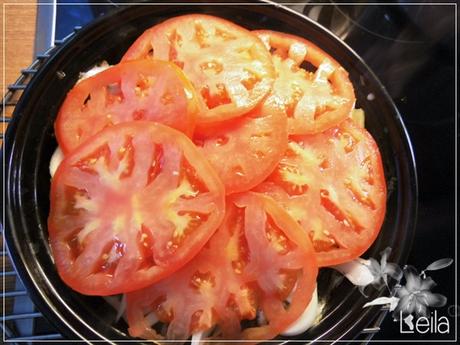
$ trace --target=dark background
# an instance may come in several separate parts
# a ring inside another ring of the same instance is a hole
[[[361,56],[378,76],[398,107],[411,138],[416,160],[419,185],[419,208],[416,233],[408,263],[421,270],[437,259],[455,257],[455,199],[456,177],[455,173],[456,159],[455,144],[456,140],[455,77],[455,23],[456,9],[453,5],[410,5],[405,2],[374,6],[369,5],[305,4],[291,4],[296,1],[289,1],[290,7],[311,17],[338,35]],[[429,274],[438,285],[431,291],[447,296],[447,306],[438,309],[438,316],[448,316],[450,323],[450,333],[443,336],[439,334],[401,335],[398,324],[388,315],[381,327],[381,331],[374,336],[375,340],[392,339],[396,340],[409,339],[431,340],[454,339],[454,313],[459,310],[455,305],[455,265]],[[57,15],[56,38],[61,39],[73,31],[74,26],[86,24],[95,18],[113,10],[116,6],[86,5],[58,6]],[[79,0],[79,4],[92,2]]]

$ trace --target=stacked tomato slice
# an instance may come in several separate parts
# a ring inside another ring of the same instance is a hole
[[[128,294],[128,319],[131,334],[152,339],[163,339],[162,335],[157,333],[153,327],[157,321],[169,324],[166,334],[167,339],[186,339],[193,333],[210,330],[227,339],[269,339],[280,333],[300,315],[310,298],[314,288],[317,269],[311,244],[307,237],[303,236],[302,229],[285,211],[270,198],[258,193],[247,192],[227,198],[226,218],[204,249],[182,269],[169,277],[145,289]],[[258,311],[265,313],[266,323],[242,330],[240,323],[244,319],[256,319]],[[291,295],[290,306],[282,303]],[[157,315],[153,322],[150,316],[153,310]]]
[[[385,215],[386,189],[380,155],[374,139],[352,116],[355,100],[353,88],[347,73],[336,60],[304,38],[272,31],[249,31],[229,21],[211,16],[194,14],[169,19],[145,31],[126,52],[120,63],[76,84],[62,104],[55,125],[58,142],[65,156],[52,180],[50,216],[48,222],[50,242],[60,277],[74,290],[91,295],[128,294],[126,315],[131,336],[149,339],[185,340],[194,334],[204,332],[209,338],[259,341],[272,338],[286,330],[307,308],[314,290],[318,267],[343,263],[362,255],[377,237]]]
[[[106,127],[125,122],[141,120],[155,121],[177,129],[189,135],[193,133],[199,108],[194,95],[195,90],[179,68],[172,64],[161,61],[141,60],[119,64],[99,73],[96,77],[82,80],[70,91],[60,109],[56,123],[56,135],[62,150],[66,153],[72,150]]]
[[[190,15],[173,18],[153,27],[142,34],[126,52],[121,61],[135,60],[141,58],[150,58],[171,61],[181,68],[195,87],[203,106],[203,110],[198,118],[198,123],[204,125],[237,117],[243,115],[258,105],[270,90],[275,76],[274,68],[269,53],[265,50],[261,41],[247,30],[228,21],[205,15]]]

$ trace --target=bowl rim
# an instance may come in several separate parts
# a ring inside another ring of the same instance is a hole
[[[14,211],[20,204],[14,188],[18,182],[18,172],[14,170],[14,162],[16,146],[15,139],[21,124],[22,114],[21,110],[33,93],[34,86],[38,84],[44,79],[55,59],[77,42],[92,33],[94,29],[98,27],[112,17],[129,10],[130,6],[123,5],[114,11],[91,22],[66,40],[41,67],[38,72],[32,79],[21,96],[15,108],[13,116],[5,134],[1,155],[6,165],[3,177],[4,181],[2,185],[7,187],[4,192],[6,205],[4,233],[5,243],[8,248],[13,265],[21,278],[34,303],[44,315],[61,333],[70,338],[79,338],[83,341],[99,342],[97,341],[112,342],[102,334],[92,328],[74,312],[68,308],[61,298],[62,305],[55,305],[44,292],[34,278],[35,273],[28,263],[22,248],[18,244],[17,231],[20,231],[21,220],[15,219]],[[381,92],[394,115],[395,124],[405,145],[404,150],[407,156],[409,169],[409,192],[415,199],[411,209],[407,210],[407,220],[405,238],[405,249],[391,254],[399,262],[406,262],[411,248],[416,226],[418,203],[418,183],[414,153],[408,132],[397,108],[384,86],[362,58],[349,46],[329,30],[304,15],[271,0],[258,0],[259,5],[272,7],[289,15],[293,15],[300,18],[332,38],[335,44],[343,47],[354,60],[361,64],[372,79],[380,86]],[[372,307],[362,311],[359,318],[355,318],[353,324],[340,332],[340,339],[350,336],[354,337],[373,320],[380,316],[380,307]],[[304,341],[329,340],[322,337],[311,339]],[[232,6],[231,2],[241,3],[237,1],[226,1],[227,6]],[[224,2],[217,0],[212,6]],[[199,5],[199,1],[188,5]],[[49,283],[50,288],[54,285]]]

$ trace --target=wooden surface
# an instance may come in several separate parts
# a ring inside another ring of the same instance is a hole
[[[35,0],[1,0],[2,6],[2,20],[2,34],[5,27],[5,42],[1,42],[2,53],[4,47],[5,60],[3,65],[3,53],[1,58],[2,62],[2,76],[5,75],[5,86],[14,82],[17,78],[21,70],[29,65],[33,60],[33,54],[35,34],[36,22],[37,5]],[[6,90],[2,90],[4,95]]]
[[[20,74],[21,70],[29,66],[34,59],[33,54],[35,36],[37,5],[35,0],[0,0],[1,19],[0,32],[0,50],[2,53],[0,57],[0,64],[2,80],[2,98],[6,93],[8,85],[14,83]],[[5,279],[5,291],[9,291],[14,290],[15,276],[7,276]],[[5,307],[7,315],[11,311],[13,298],[7,298]],[[4,267],[6,272],[13,271],[13,267],[6,258]],[[9,116],[12,107],[8,107],[7,111],[4,112],[3,116]],[[3,238],[0,238],[0,245],[2,245]],[[1,298],[0,307],[2,307],[3,301]],[[4,131],[5,125],[0,129]]]

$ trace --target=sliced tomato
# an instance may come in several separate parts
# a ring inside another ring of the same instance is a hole
[[[57,140],[64,153],[70,152],[105,127],[124,122],[135,120],[150,120],[162,123],[180,130],[189,135],[193,133],[196,118],[199,107],[194,89],[181,70],[173,64],[166,62],[149,60],[127,62],[114,66],[76,84],[72,90],[68,93],[61,107],[55,124]]]
[[[229,21],[208,15],[194,14],[172,18],[154,26],[143,33],[128,50],[123,57],[122,61],[151,57],[157,59],[171,61],[182,68],[195,87],[201,98],[204,110],[198,118],[198,123],[202,125],[221,121],[236,117],[248,112],[256,106],[270,90],[274,79],[274,71],[270,56],[259,39],[249,31]]]
[[[224,210],[224,192],[222,183],[205,159],[184,134],[165,126],[149,121],[137,121],[106,128],[66,157],[57,170],[51,185],[51,207],[48,222],[50,242],[53,254],[60,276],[70,287],[82,293],[92,295],[110,295],[142,288],[170,274],[181,267],[195,255],[212,235],[222,221]]]
[[[315,287],[317,268],[312,245],[298,224],[279,206],[272,199],[260,194],[249,192],[233,196],[227,200],[226,216],[223,223],[200,253],[184,267],[173,275],[143,290],[132,292],[127,295],[127,315],[130,335],[150,339],[186,340],[190,335],[203,331],[207,333],[209,339],[227,339],[262,340],[271,339],[284,330],[302,314],[309,302]],[[251,327],[242,329],[241,324],[242,320],[254,320]],[[158,322],[166,323],[167,327],[155,327]]]
[[[348,117],[354,106],[355,98],[353,87],[348,77],[348,73],[332,57],[310,42],[300,37],[283,33],[262,30],[253,32],[265,43],[266,47],[271,53],[277,77],[270,96],[279,104],[283,105],[288,118],[288,128],[289,134],[311,134],[320,132],[340,123],[344,119]],[[313,68],[305,67],[308,65]]]
[[[358,257],[368,249],[378,235],[384,218],[386,206],[386,186],[380,154],[375,141],[365,129],[354,124],[352,120],[347,119],[339,126],[317,135],[290,137],[288,148],[275,171],[263,185],[257,187],[257,191],[265,192],[283,205],[291,216],[299,222],[312,240],[320,266],[329,266],[345,262]]]
[[[287,146],[287,119],[285,115],[276,105],[265,103],[244,116],[227,122],[218,126],[197,132],[193,139],[196,145],[200,147],[205,156],[217,172],[225,186],[226,194],[230,194],[249,190],[267,178],[274,169],[284,153]]]

